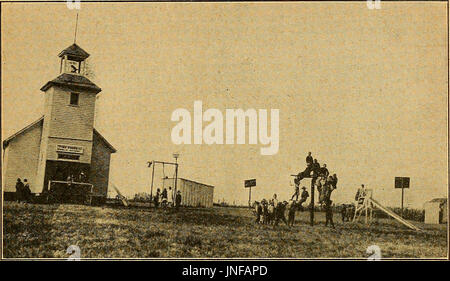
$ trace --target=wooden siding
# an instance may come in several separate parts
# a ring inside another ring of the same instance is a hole
[[[39,123],[28,130],[12,139],[4,151],[4,165],[2,170],[3,174],[3,190],[6,192],[15,192],[15,185],[18,178],[27,179],[30,185],[32,192],[41,192],[36,183],[36,179],[39,160],[40,143],[42,130],[42,123]]]

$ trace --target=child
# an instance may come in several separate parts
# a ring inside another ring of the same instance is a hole
[[[328,223],[330,223],[330,225],[333,229],[335,228],[333,220],[332,203],[332,199],[331,201],[328,197],[324,203],[325,205],[325,211],[326,219],[325,226],[328,226]]]
[[[182,197],[181,192],[182,191],[178,190],[175,198],[175,206],[177,210],[181,205]]]
[[[155,208],[157,208],[159,205],[160,190],[158,187],[156,194],[153,199],[154,201]]]
[[[341,212],[342,220],[343,224],[345,222],[349,222],[353,219],[354,213],[354,205],[350,204],[343,204],[341,207]]]
[[[347,213],[347,206],[346,204],[342,204],[341,207],[341,212],[342,222],[343,224],[346,220],[347,221],[348,216]]]
[[[295,200],[290,200],[290,203],[288,207],[288,226],[292,226],[294,225],[295,217],[295,213],[297,206],[295,205],[297,205]]]
[[[161,204],[164,209],[167,205],[167,197],[168,193],[166,188],[164,188],[161,194]]]
[[[268,205],[266,199],[264,199],[262,200],[263,216],[263,224],[268,224],[268,215],[269,217],[268,210]]]
[[[278,203],[276,208],[275,211],[275,217],[274,228],[277,227],[280,220],[284,222],[288,227],[289,225],[285,217],[285,213],[286,207],[288,203],[285,201]]]
[[[272,223],[274,219],[274,213],[275,209],[273,200],[270,200],[268,207],[268,224],[272,224]]]
[[[302,191],[303,190],[301,194],[301,198],[297,205],[298,205],[299,210],[303,212],[304,211],[304,207],[302,205],[305,201],[306,203],[307,198],[309,197],[309,193],[306,191],[306,187],[302,187]]]
[[[262,207],[260,203],[261,202],[255,201],[255,209],[254,209],[256,217],[255,223],[259,223],[258,224],[262,221],[260,221],[262,213]]]

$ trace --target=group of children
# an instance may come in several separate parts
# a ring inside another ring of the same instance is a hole
[[[299,187],[300,181],[304,178],[312,178],[312,185],[319,191],[319,202],[325,210],[326,216],[326,227],[329,223],[334,229],[331,194],[337,187],[338,178],[336,174],[330,175],[328,170],[326,164],[321,167],[317,160],[312,157],[311,152],[309,152],[306,161],[307,166],[305,170],[296,175],[294,180],[295,188],[295,192],[289,201],[278,202],[276,194],[274,196],[268,203],[266,199],[264,199],[260,202],[255,202],[254,206],[254,210],[256,217],[256,223],[269,224],[277,226],[280,220],[284,221],[289,226],[293,226],[295,219],[295,211],[298,210],[304,211],[302,205],[307,199],[309,195],[305,187],[302,187],[303,190],[301,194]],[[288,210],[288,220],[285,219],[285,210]],[[299,195],[301,198],[298,200]]]
[[[363,204],[364,200],[367,195],[367,191],[363,183],[361,186],[357,191],[355,195],[355,202],[352,204],[343,204],[340,206],[340,210],[343,223],[352,221],[353,218],[355,214],[356,208],[359,205]]]
[[[255,223],[266,225],[273,225],[275,228],[282,221],[289,227],[294,225],[295,217],[295,212],[302,206],[295,200],[291,199],[289,202],[285,201],[279,202],[275,193],[273,198],[268,201],[265,199],[261,200],[261,202],[256,201],[254,204],[254,211],[256,218]],[[285,214],[287,209],[288,213],[288,219],[286,220]]]
[[[342,223],[349,222],[351,222],[353,218],[355,211],[355,205],[353,204],[342,204],[340,207],[341,219],[342,217]]]
[[[336,174],[330,175],[330,174],[325,163],[322,167],[321,167],[317,160],[312,158],[311,151],[306,158],[306,164],[307,166],[305,170],[297,175],[294,181],[297,187],[301,180],[306,177],[311,177],[313,186],[318,189],[319,195],[319,204],[321,204],[325,211],[326,219],[325,225],[327,226],[329,223],[334,229],[331,194],[333,190],[337,189],[338,178]]]
[[[25,178],[23,183],[20,178],[18,178],[15,186],[16,190],[15,197],[16,195],[16,201],[20,203],[21,202],[32,202],[33,198],[33,196],[28,182]]]
[[[154,204],[156,208],[160,205],[163,207],[174,207],[178,208],[181,204],[181,192],[182,191],[178,190],[175,196],[174,193],[171,187],[168,188],[170,189],[163,188],[163,189],[162,193],[158,187],[156,194],[153,198]]]

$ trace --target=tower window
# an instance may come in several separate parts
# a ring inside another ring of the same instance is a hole
[[[70,105],[79,105],[79,93],[71,93],[70,96]]]

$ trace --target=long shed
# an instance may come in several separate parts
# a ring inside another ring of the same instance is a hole
[[[202,207],[208,207],[208,208],[213,206],[213,200],[214,186],[197,182],[195,181],[183,178],[177,178],[177,191],[179,190],[181,193],[181,206]],[[166,178],[164,185],[165,187],[171,186],[173,189],[175,185],[175,178]]]

